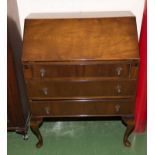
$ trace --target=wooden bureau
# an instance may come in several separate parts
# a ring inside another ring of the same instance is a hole
[[[35,146],[40,147],[43,145],[43,140],[39,130],[39,126],[45,117],[96,117],[119,116],[127,126],[123,141],[126,146],[130,146],[128,138],[134,127],[134,113],[137,77],[139,62],[139,55],[136,22],[135,16],[130,12],[99,12],[95,13],[74,13],[32,14],[27,17],[25,21],[22,61],[27,93],[31,115],[30,125],[32,130],[36,135],[39,141]]]

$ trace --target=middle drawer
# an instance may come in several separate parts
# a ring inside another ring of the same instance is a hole
[[[135,95],[136,85],[136,80],[101,80],[79,80],[75,79],[73,80],[29,80],[27,83],[28,95],[30,99],[49,99],[60,98],[64,99],[73,98],[88,98],[113,97],[124,97],[124,96],[128,97],[133,96]]]

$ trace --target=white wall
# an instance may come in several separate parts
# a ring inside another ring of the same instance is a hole
[[[140,34],[141,23],[143,11],[144,4],[144,0],[17,0],[18,4],[19,14],[22,33],[23,35],[24,21],[25,17],[29,14],[35,12],[79,12],[98,11],[120,11],[129,10],[133,12],[136,16],[137,21],[138,35]]]

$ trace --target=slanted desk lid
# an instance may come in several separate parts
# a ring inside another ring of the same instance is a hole
[[[79,15],[74,13],[73,15],[67,13],[61,14],[31,14],[25,21],[24,33],[23,50],[22,61],[60,61],[83,60],[122,60],[139,59],[138,41],[137,36],[136,22],[135,18],[131,12],[99,12],[97,13],[87,13],[85,14],[79,13]]]

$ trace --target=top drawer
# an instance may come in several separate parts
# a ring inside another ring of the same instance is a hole
[[[62,64],[39,64],[35,63],[31,65],[24,65],[24,74],[26,79],[37,78],[46,78],[73,77],[122,77],[128,77],[129,75],[130,68],[130,64],[126,63],[125,64],[121,63],[104,63],[97,64],[93,63],[89,64],[74,64],[70,63]]]

